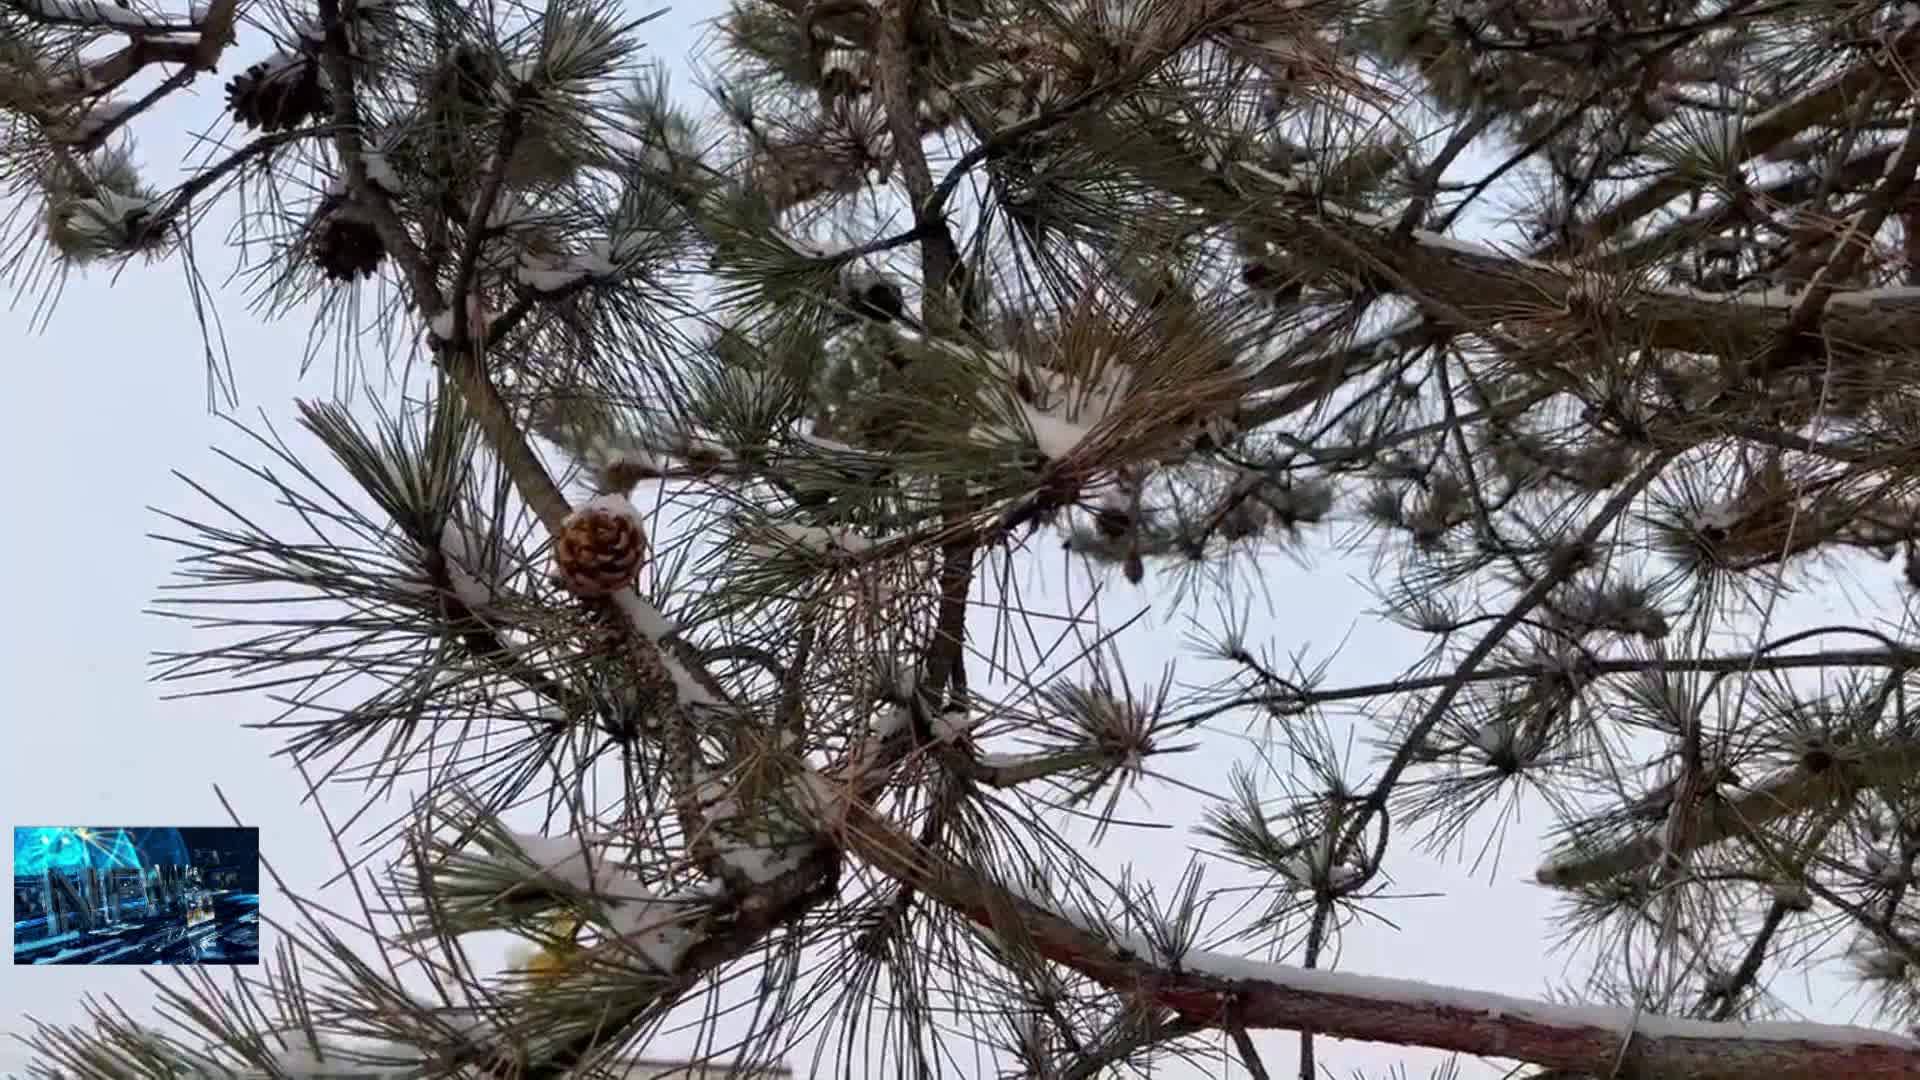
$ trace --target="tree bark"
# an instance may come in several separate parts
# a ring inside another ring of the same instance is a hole
[[[848,805],[839,839],[856,856],[993,931],[1010,948],[1029,950],[1118,992],[1172,1011],[1182,1019],[1216,1028],[1308,1029],[1325,1036],[1432,1048],[1633,1080],[1893,1080],[1920,1077],[1920,1041],[1862,1028],[1806,1024],[1740,1024],[1644,1016],[1622,1009],[1566,1006],[1408,981],[1253,962],[1229,956],[1191,953],[1175,962],[1154,958],[1145,942],[1112,939],[962,869],[929,852],[863,806]]]

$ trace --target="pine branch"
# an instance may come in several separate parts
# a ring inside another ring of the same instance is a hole
[[[1738,149],[1742,159],[1764,155],[1842,110],[1876,98],[1906,93],[1904,72],[1920,59],[1920,28],[1908,27],[1871,56],[1741,127]],[[1646,184],[1573,231],[1582,246],[1599,246],[1628,226],[1686,192],[1698,181],[1675,169]],[[1533,259],[1555,259],[1572,253],[1565,242],[1554,242],[1530,254]]]
[[[1920,647],[1891,646],[1884,648],[1776,654],[1770,647],[1757,656],[1752,651],[1714,656],[1653,658],[1585,656],[1578,662],[1581,679],[1652,672],[1679,673],[1750,673],[1835,668],[1883,668],[1903,670],[1920,662]],[[1223,712],[1249,707],[1304,709],[1331,703],[1417,693],[1442,687],[1457,679],[1470,684],[1528,681],[1560,674],[1562,667],[1544,664],[1505,664],[1464,674],[1456,671],[1426,676],[1325,688],[1295,688],[1238,696],[1198,713],[1186,722],[1199,723]],[[1795,634],[1795,641],[1807,635]]]
[[[1058,1080],[1093,1080],[1133,1055],[1157,1043],[1172,1042],[1207,1030],[1206,1025],[1178,1017],[1172,1017],[1141,1025],[1133,1030],[1117,1033],[1096,1046],[1087,1048],[1070,1060],[1058,1074]]]
[[[1567,266],[1505,255],[1483,247],[1420,230],[1401,240],[1394,220],[1312,204],[1289,181],[1255,165],[1240,163],[1234,176],[1212,172],[1197,155],[1164,143],[1158,149],[1164,160],[1186,161],[1184,195],[1209,208],[1225,222],[1242,221],[1250,211],[1260,232],[1282,249],[1309,251],[1332,268],[1371,281],[1418,283],[1415,298],[1444,311],[1457,331],[1475,331],[1507,321],[1537,318],[1556,307],[1612,340],[1633,340],[1647,347],[1735,357],[1770,354],[1784,342],[1805,340],[1791,332],[1805,298],[1778,290],[1750,291],[1729,299],[1686,289],[1647,287],[1623,276],[1610,278]],[[1920,298],[1899,289],[1834,293],[1826,299],[1821,322],[1822,341],[1835,362],[1897,353],[1920,329]],[[1261,409],[1262,418],[1297,410],[1365,367],[1370,359],[1357,357],[1340,379],[1326,379],[1326,358],[1311,361],[1317,387]],[[1247,379],[1248,394],[1281,388],[1302,374],[1283,361],[1266,366]],[[1419,337],[1425,319],[1395,327],[1394,338]]]
[[[1456,668],[1455,677],[1442,687],[1411,728],[1335,847],[1334,862],[1355,851],[1369,823],[1384,812],[1401,776],[1412,765],[1434,728],[1440,723],[1464,687],[1464,681],[1561,584],[1577,572],[1573,560],[1562,558],[1546,573],[1539,576],[1476,643]],[[1607,530],[1677,454],[1670,451],[1656,455],[1616,490],[1573,540],[1576,545],[1591,544]],[[1378,872],[1378,852],[1368,860],[1367,877]],[[1382,830],[1380,845],[1384,846],[1386,833]]]
[[[1462,316],[1483,324],[1525,316],[1545,303],[1580,311],[1585,296],[1599,297],[1611,335],[1644,342],[1648,347],[1713,355],[1750,356],[1767,350],[1788,334],[1798,298],[1778,290],[1754,291],[1727,300],[1683,289],[1638,287],[1624,280],[1607,281],[1562,265],[1513,258],[1476,245],[1417,231],[1405,246],[1392,243],[1390,226],[1328,210],[1320,214],[1271,212],[1261,220],[1282,243],[1323,250],[1325,237],[1338,236],[1352,243],[1354,255],[1342,268],[1365,272],[1364,258],[1392,271],[1396,277],[1419,284],[1420,294],[1454,306]],[[1835,360],[1895,354],[1920,331],[1920,298],[1899,290],[1835,291],[1828,300],[1821,330]],[[1269,370],[1254,379],[1254,389],[1270,388],[1279,373]],[[1270,191],[1279,186],[1271,177],[1262,176]]]
[[[109,5],[99,0],[5,0],[5,6],[29,21],[48,26],[140,35],[168,35],[196,33],[220,25],[230,27],[234,3],[225,2],[226,15],[222,17],[211,14],[204,19],[175,21],[143,14],[118,4]]]
[[[1152,944],[1129,935],[1102,933],[979,877],[929,852],[861,806],[847,806],[841,837],[850,854],[1001,935],[1020,934],[1038,954],[1114,991],[1134,993],[1188,1021],[1218,1027],[1272,1028],[1514,1059],[1541,1066],[1654,1080],[1738,1080],[1758,1073],[1774,1080],[1893,1079],[1920,1071],[1920,1041],[1858,1028],[1807,1024],[1727,1024],[1646,1016],[1634,1010],[1572,1007],[1399,980],[1246,961],[1237,957],[1191,952],[1172,960],[1157,958]],[[1009,912],[1018,918],[1017,927],[1006,925]]]
[[[1640,187],[1575,229],[1558,238],[1510,260],[1517,273],[1574,254],[1598,253],[1609,267],[1630,267],[1693,227],[1708,231],[1741,213],[1742,201],[1733,201],[1632,242],[1619,239],[1624,229],[1698,186],[1700,178],[1674,168]],[[1920,28],[1909,27],[1880,52],[1742,126],[1737,149],[1742,159],[1763,158],[1842,110],[1902,90],[1904,83],[1895,72],[1911,66],[1920,55]],[[1322,358],[1345,377],[1364,371],[1379,340],[1430,340],[1440,332],[1422,315],[1402,320],[1378,336],[1339,353],[1338,359]],[[1673,308],[1652,315],[1662,325],[1675,318],[1691,331],[1659,336],[1678,349],[1689,350],[1722,319],[1739,322],[1746,313],[1700,309],[1688,314]],[[1843,176],[1865,180],[1876,173],[1892,149],[1882,147],[1843,164]],[[1310,392],[1292,395],[1262,411],[1262,418],[1284,416],[1312,404],[1320,395]],[[1817,178],[1791,179],[1758,194],[1785,199],[1807,184],[1822,182]],[[1727,343],[1722,351],[1731,356],[1774,339],[1764,333]],[[1254,381],[1257,389],[1278,389],[1287,370],[1275,364]],[[1862,342],[1860,352],[1885,352],[1899,335],[1875,336]],[[1836,342],[1842,342],[1878,320],[1863,313]],[[1770,309],[1789,306],[1791,297],[1754,297]],[[1496,287],[1494,266],[1486,263],[1479,286]],[[1423,280],[1416,268],[1391,262],[1412,280]],[[1888,317],[1902,305],[1887,297]],[[1449,290],[1448,298],[1463,296]]]
[[[1633,239],[1618,239],[1596,249],[1592,254],[1598,265],[1616,270],[1642,265],[1662,255],[1685,249],[1699,237],[1712,235],[1741,222],[1747,215],[1747,203],[1792,205],[1824,189],[1847,190],[1881,176],[1896,147],[1890,144],[1877,146],[1845,158],[1830,169],[1798,171],[1782,179],[1753,189],[1748,199],[1730,199],[1673,221]]]
[[[216,71],[226,48],[232,43],[238,0],[215,0],[198,20],[178,26],[152,20],[121,7],[103,7],[95,0],[74,4],[58,0],[7,0],[9,5],[34,20],[61,26],[86,26],[129,36],[130,44],[111,55],[84,64],[69,81],[49,86],[52,102],[37,104],[30,112],[51,138],[60,128],[57,108],[109,93],[152,64],[175,64],[181,68],[130,106],[118,109],[107,122],[86,125],[80,138],[60,140],[70,152],[86,154],[105,144],[106,139],[179,89],[191,83],[198,74]]]
[[[1748,992],[1758,985],[1761,969],[1791,915],[1806,911],[1810,904],[1798,902],[1808,897],[1804,892],[1796,893],[1799,878],[1806,873],[1808,860],[1816,855],[1833,830],[1843,819],[1848,806],[1839,802],[1822,815],[1807,839],[1797,844],[1788,865],[1784,866],[1786,882],[1776,887],[1759,926],[1751,937],[1739,963],[1724,979],[1710,986],[1696,1013],[1712,1007],[1711,1019],[1718,1021],[1732,1020],[1738,1015]]]
[[[1902,738],[1851,748],[1843,758],[1798,765],[1759,783],[1748,793],[1732,800],[1710,799],[1695,809],[1683,829],[1685,845],[1675,856],[1759,832],[1772,822],[1829,805],[1858,791],[1907,782],[1920,773],[1920,741]],[[1664,825],[1598,851],[1573,850],[1536,868],[1535,878],[1539,883],[1561,888],[1576,888],[1639,870],[1670,856]]]
[[[1850,59],[1782,57],[1812,33],[1788,8],[1735,0],[1705,17],[1641,10],[1528,43],[1528,13],[1384,10],[1415,45],[1355,44],[1349,16],[1277,0],[1102,6],[779,0],[742,10],[738,52],[792,113],[789,130],[832,134],[859,100],[859,171],[800,177],[862,195],[903,187],[912,228],[827,255],[783,219],[806,184],[707,165],[691,120],[655,97],[544,88],[524,73],[581,50],[610,78],[631,49],[581,39],[570,9],[474,19],[391,11],[401,47],[363,49],[353,0],[323,0],[320,89],[305,22],[295,89],[239,88],[235,121],[272,130],[153,197],[124,158],[77,159],[74,139],[7,148],[69,264],[140,251],[141,227],[190,235],[210,194],[238,188],[246,217],[301,231],[270,244],[277,312],[317,296],[330,327],[426,338],[440,404],[461,403],[485,447],[364,453],[347,469],[393,521],[370,522],[336,498],[301,545],[242,528],[198,528],[183,576],[216,590],[268,584],[351,612],[235,617],[247,640],[169,659],[178,673],[296,689],[290,709],[325,710],[318,684],[345,671],[386,686],[291,747],[338,746],[400,728],[374,770],[500,758],[495,745],[408,746],[416,724],[545,724],[476,805],[495,815],[550,771],[581,832],[618,821],[643,916],[673,903],[670,938],[523,859],[478,887],[462,839],[421,871],[407,947],[580,906],[595,942],[560,994],[503,994],[501,1030],[459,1043],[392,1025],[440,1065],[556,1079],[687,1014],[700,990],[760,974],[767,994],[749,1039],[811,1037],[823,1001],[843,1019],[846,1053],[912,1071],[955,1056],[946,1039],[1072,1077],[1200,1051],[1195,1032],[1222,1031],[1258,1075],[1250,1028],[1301,1032],[1303,1073],[1332,1064],[1324,1037],[1381,1039],[1653,1080],[1910,1074],[1920,1045],[1850,1029],[1691,1024],[1646,1013],[1748,1011],[1799,899],[1778,897],[1720,976],[1737,912],[1659,926],[1637,884],[1658,880],[1663,913],[1798,874],[1838,915],[1901,949],[1913,853],[1859,838],[1866,806],[1903,816],[1920,750],[1862,721],[1849,693],[1800,693],[1798,671],[1875,669],[1902,688],[1911,649],[1702,654],[1722,610],[1673,602],[1685,586],[1758,585],[1789,555],[1920,541],[1908,482],[1913,405],[1894,372],[1920,327],[1920,291],[1858,288],[1887,276],[1881,233],[1906,212],[1920,132],[1885,53],[1919,49],[1912,29],[1860,40],[1877,57],[1766,113],[1674,91],[1719,60],[1806,85]],[[1241,626],[1207,651],[1236,668],[1213,691],[1105,710],[1071,673],[1119,630],[1090,597],[1050,641],[999,560],[1030,558],[1017,533],[1057,528],[1069,555],[1177,575],[1178,587],[1264,573],[1266,548],[1349,511],[1386,530],[1401,580],[1376,575],[1394,623],[1441,640],[1412,678],[1327,688],[1307,664],[1254,661]],[[1543,798],[1600,841],[1543,867],[1586,921],[1661,932],[1660,987],[1596,985],[1590,999],[1647,1001],[1645,1013],[1577,1009],[1313,971],[1387,878],[1388,831],[1451,842],[1506,796]],[[1171,916],[1138,881],[1106,882],[1050,813],[1093,806],[1095,843],[1169,747],[1162,738],[1239,709],[1266,712],[1289,759],[1200,834],[1276,888],[1210,931],[1305,953],[1299,967],[1187,951],[1203,931],[1197,873]],[[567,595],[477,581],[438,524],[446,487],[405,463],[492,456],[493,516],[573,541],[620,493],[576,509],[535,435],[560,445],[604,492],[661,481],[669,538],[620,533],[599,573],[566,571]],[[1572,807],[1573,788],[1602,774],[1617,730],[1646,728],[1686,739],[1665,830],[1624,787],[1617,807]],[[1435,203],[1470,189],[1460,208],[1507,180],[1545,185],[1532,257],[1420,227]],[[134,43],[87,70],[123,83],[163,56],[189,69],[234,23],[194,44],[131,30],[91,0],[0,0],[45,15],[93,14]],[[1834,827],[1755,871],[1632,874],[1732,838],[1760,848],[1823,813]],[[1386,752],[1365,789],[1323,725],[1323,705],[1375,699]],[[607,694],[647,719],[614,735],[629,767],[616,802],[589,783],[603,759]],[[1011,1036],[932,1020],[968,994],[1034,1019]],[[1002,880],[1061,880],[1102,908],[1117,902],[1138,936]],[[1798,140],[1829,168],[1750,187],[1742,169]],[[1849,735],[1788,745],[1802,763],[1750,789],[1721,775],[1839,722]],[[312,1030],[350,1028],[331,992],[279,986]],[[1658,287],[1679,254],[1711,258],[1726,291]],[[784,151],[756,125],[751,95],[716,94],[764,165]],[[1439,131],[1382,88],[1425,79],[1456,127]],[[1728,370],[1810,351],[1835,364],[1727,386]],[[9,108],[46,86],[34,44],[7,63]],[[516,155],[573,125],[588,148],[549,169]],[[1445,185],[1484,137],[1524,146],[1497,168]],[[1732,291],[1786,264],[1823,269],[1808,291]],[[1828,403],[1817,423],[1756,408],[1760,393]],[[333,181],[314,212],[283,204],[307,169]],[[1694,147],[1699,119],[1746,125],[1745,143]],[[630,582],[649,538],[653,595],[672,594],[679,626]],[[968,140],[942,175],[922,142],[936,129]],[[1780,701],[1729,709],[1715,692],[1773,683]],[[1634,504],[1645,504],[1654,548],[1616,533]],[[821,31],[855,68],[802,62]],[[1881,965],[1888,1017],[1917,1014]],[[843,274],[855,260],[894,263],[878,285]],[[1358,341],[1384,305],[1422,311]],[[722,295],[694,306],[678,286],[705,275]],[[880,229],[851,198],[834,228]],[[1583,225],[1605,191],[1654,178]],[[899,407],[866,427],[867,394]],[[1578,146],[1611,118],[1624,139]],[[268,1048],[226,1049],[273,1072]],[[879,996],[896,1022],[863,1026]],[[1545,106],[1514,96],[1550,80]],[[1323,405],[1294,431],[1272,422]]]
[[[670,984],[656,997],[622,1004],[623,1015],[546,1053],[525,1075],[538,1080],[567,1074],[597,1043],[693,987],[704,973],[741,956],[773,929],[784,925],[818,902],[837,869],[837,856],[823,850],[796,869],[742,897],[727,932],[701,939],[680,963]],[[370,182],[358,124],[353,72],[337,0],[320,0],[321,20],[328,33],[325,58],[335,90],[336,145],[352,194],[361,202],[411,285],[415,309],[431,329],[449,309],[425,260],[397,216],[387,195]],[[481,348],[436,349],[463,394],[467,407],[519,493],[551,535],[559,534],[572,509],[542,464],[486,371]],[[684,729],[689,695],[713,695],[716,706],[726,699],[717,682],[663,618],[630,590],[615,598],[638,671],[655,694],[663,697],[674,715],[671,738],[684,749],[691,742]],[[684,810],[694,797],[681,758],[674,802]],[[458,340],[468,334],[467,319],[455,311],[446,339]],[[667,670],[676,664],[693,668],[689,682],[683,682]],[[491,1048],[483,1049],[484,1061],[498,1057]],[[695,824],[691,837],[705,832]]]
[[[940,207],[934,202],[934,182],[922,142],[917,112],[910,93],[909,25],[919,0],[881,0],[874,12],[877,28],[875,60],[878,83],[876,91],[886,115],[893,153],[900,167],[912,208],[914,230],[920,234],[921,269],[925,292],[921,320],[936,333],[949,333],[958,320],[958,313],[950,310],[949,286],[960,256]]]
[[[1761,362],[1791,352],[1793,343],[1815,330],[1837,290],[1835,282],[1851,277],[1872,241],[1912,183],[1916,168],[1920,168],[1920,111],[1911,118],[1899,150],[1887,165],[1880,183],[1849,221],[1846,229],[1834,242],[1832,256],[1819,268],[1788,315],[1779,346]]]

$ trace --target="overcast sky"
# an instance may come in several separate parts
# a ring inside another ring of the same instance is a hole
[[[11,735],[0,757],[0,823],[7,825],[214,825],[228,823],[212,791],[217,783],[247,824],[260,828],[263,856],[299,890],[312,890],[338,868],[322,822],[282,760],[270,759],[278,737],[241,727],[270,717],[275,707],[257,695],[172,702],[147,676],[154,653],[194,647],[195,638],[182,624],[143,614],[170,577],[175,552],[147,535],[164,524],[148,507],[184,511],[203,507],[173,469],[207,484],[265,522],[285,520],[260,487],[214,456],[213,445],[258,457],[229,423],[209,414],[196,308],[175,263],[160,269],[131,269],[116,283],[98,272],[72,280],[44,332],[31,327],[30,302],[0,317],[13,419],[0,429],[0,460],[10,461],[10,527],[0,531],[0,564],[10,568],[9,618],[0,620],[0,714]],[[1345,936],[1340,968],[1532,996],[1579,970],[1544,952],[1554,903],[1547,893],[1526,883],[1547,818],[1532,806],[1510,830],[1498,869],[1472,874],[1461,860],[1410,855],[1390,864],[1401,899],[1381,907],[1393,923],[1357,926]],[[1253,595],[1255,640],[1318,660],[1346,641],[1327,674],[1329,684],[1395,676],[1415,658],[1414,642],[1373,621],[1366,563],[1332,558],[1323,533],[1306,562],[1278,553],[1264,561],[1261,593]],[[305,324],[262,325],[230,288],[221,296],[221,327],[233,357],[244,421],[263,413],[291,433],[292,399],[329,392],[325,362],[300,381]],[[77,1022],[83,993],[113,994],[138,1015],[152,998],[137,969],[0,967],[0,1032],[25,1012],[55,1022]],[[149,181],[165,184],[187,145],[180,131],[203,129],[219,107],[222,78],[202,80],[195,99],[139,126]],[[1170,884],[1185,863],[1192,839],[1181,829],[1116,831],[1101,859],[1116,868],[1130,858],[1147,876]],[[1779,628],[1856,618],[1855,602],[1889,603],[1895,576],[1888,570],[1854,594],[1832,590],[1796,599],[1774,614]],[[1249,753],[1230,722],[1206,736],[1202,751],[1175,761],[1169,770],[1198,788],[1223,792],[1227,766]],[[1141,681],[1152,680],[1175,655],[1185,622],[1163,614],[1138,625],[1121,646]],[[684,60],[708,11],[693,5],[653,23],[644,36],[688,92]],[[1433,1055],[1335,1043],[1320,1058],[1337,1077],[1405,1062],[1423,1072]],[[1127,815],[1183,824],[1198,820],[1200,797],[1165,786]],[[1816,982],[1812,1017],[1844,1021],[1858,1003]],[[229,263],[215,226],[200,233],[202,266],[216,280]],[[1123,587],[1108,600],[1108,612],[1122,617],[1149,595]],[[1290,1036],[1263,1035],[1274,1068],[1289,1069]],[[1060,584],[1057,560],[1026,564],[1032,585]],[[287,904],[270,888],[262,905],[270,917],[289,918]],[[17,1048],[0,1045],[0,1071],[22,1063]],[[350,791],[329,804],[350,807],[359,796]]]

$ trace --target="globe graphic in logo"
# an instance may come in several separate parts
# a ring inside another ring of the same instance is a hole
[[[145,869],[158,865],[188,865],[190,861],[187,848],[177,828],[27,828],[15,830],[14,855],[14,877],[35,877],[50,869],[69,871],[84,869]]]

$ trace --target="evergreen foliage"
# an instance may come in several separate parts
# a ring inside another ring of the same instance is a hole
[[[359,397],[301,403],[296,438],[257,425],[233,476],[167,517],[182,576],[162,609],[199,625],[203,646],[160,667],[194,692],[272,694],[290,758],[306,782],[418,796],[381,828],[391,865],[360,868],[362,916],[306,908],[271,968],[232,991],[196,978],[166,990],[167,1031],[100,1007],[90,1028],[38,1030],[36,1075],[84,1080],[211,1075],[585,1076],[687,1024],[714,1058],[835,1075],[1097,1077],[1184,1060],[1267,1076],[1248,1030],[1297,1030],[1303,1080],[1328,1036],[1520,1060],[1520,1076],[1689,1080],[1920,1076],[1920,711],[1906,707],[1920,636],[1907,619],[1774,633],[1773,598],[1851,578],[1888,592],[1920,586],[1920,378],[1920,129],[1912,6],[1833,0],[737,0],[715,20],[700,87],[671,86],[644,51],[652,15],[609,0],[214,0],[187,13],[93,0],[0,0],[0,248],[11,286],[51,302],[65,276],[181,268],[211,305],[238,288],[260,317],[295,322]],[[1566,945],[1589,967],[1573,1008],[1340,975],[1339,937],[1362,918],[1395,918],[1394,861],[1456,852],[1491,860],[1519,800],[1552,812],[1557,849],[1534,877],[1562,894]],[[1277,657],[1245,629],[1266,566],[1339,546],[1374,556],[1381,619],[1430,642],[1421,668],[1364,685],[1329,685],[1326,657]],[[1176,887],[1101,874],[1086,844],[1137,827],[1126,809],[1173,783],[1165,763],[1236,747]],[[216,88],[223,115],[174,182],[131,141],[183,87]],[[1806,967],[1857,981],[1873,1029],[1782,1025],[1772,986]],[[1118,609],[1143,602],[1194,627],[1177,669],[1141,672],[1121,654]],[[1099,593],[1064,613],[1023,595],[1017,566],[1092,575]],[[461,936],[511,930],[533,949],[500,977],[471,970]],[[233,504],[241,489],[298,511],[305,533],[274,536]],[[554,835],[515,833],[504,815],[543,806]],[[433,371],[425,400],[392,393],[410,362]],[[339,920],[379,931],[380,956],[351,946]],[[199,277],[231,251],[233,286]]]

